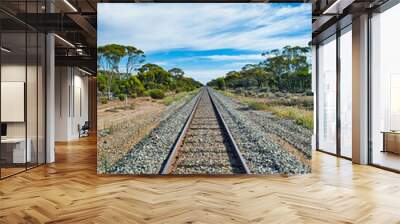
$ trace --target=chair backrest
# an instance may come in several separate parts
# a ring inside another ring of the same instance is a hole
[[[89,121],[85,121],[84,126],[83,124],[82,129],[89,129],[90,127],[90,125]]]

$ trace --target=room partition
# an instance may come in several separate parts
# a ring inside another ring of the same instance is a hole
[[[44,11],[44,1],[2,1],[0,4],[0,45],[1,49],[0,64],[0,88],[1,92],[0,103],[1,138],[0,151],[0,178],[2,179],[24,171],[45,163],[46,159],[45,146],[45,89],[46,41],[45,34],[23,22],[23,17],[31,13],[39,13]],[[12,13],[6,10],[11,8],[16,9]]]

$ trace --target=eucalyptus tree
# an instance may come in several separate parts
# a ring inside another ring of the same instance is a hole
[[[138,77],[140,80],[144,85],[146,89],[152,89],[161,88],[170,90],[172,86],[173,82],[173,77],[169,72],[165,70],[160,66],[155,64],[147,63],[140,68],[138,73]]]
[[[310,63],[308,62],[309,52],[311,51],[310,47],[301,47],[297,46],[293,47],[289,46],[286,46],[282,49],[276,49],[269,51],[265,52],[261,55],[266,56],[266,60],[260,64],[265,67],[266,71],[270,72],[275,79],[278,86],[279,90],[298,91],[305,91],[309,86],[311,78],[310,67]]]
[[[133,71],[137,69],[145,60],[145,55],[143,51],[133,46],[125,46],[126,56],[127,57],[126,64],[126,72],[127,78],[131,75]]]
[[[310,47],[286,46],[281,49],[274,49],[261,54],[265,56],[265,60],[257,64],[248,64],[242,67],[241,71],[233,71],[226,73],[225,77],[216,79],[207,84],[219,88],[224,88],[225,86],[228,88],[259,88],[267,87],[269,91],[273,91],[304,92],[311,88],[311,66],[309,62],[310,56]]]
[[[184,75],[185,74],[183,70],[179,68],[175,68],[177,67],[173,68],[167,71],[177,79],[181,79]]]
[[[105,70],[104,68],[105,73],[108,77],[107,82],[108,80],[108,97],[110,100],[111,96],[111,90],[113,81],[115,76],[120,74],[119,71],[119,65],[121,60],[126,54],[125,47],[121,45],[115,44],[109,44],[102,46],[98,47],[98,60],[102,66],[104,66]]]

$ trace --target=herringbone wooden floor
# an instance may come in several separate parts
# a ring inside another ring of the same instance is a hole
[[[250,177],[246,176],[236,177],[184,177],[180,178],[162,177],[96,176],[96,146],[94,137],[86,139],[68,144],[57,144],[57,163],[40,167],[22,174],[0,181],[0,223],[175,223],[374,223],[400,223],[400,175],[371,167],[354,165],[348,161],[317,152],[313,154],[313,174],[285,178],[281,176]]]

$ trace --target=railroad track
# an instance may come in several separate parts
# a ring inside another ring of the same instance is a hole
[[[248,168],[231,134],[215,104],[213,98],[211,91],[207,88],[203,88],[200,93],[196,103],[173,147],[170,152],[168,157],[161,170],[161,174],[227,174],[250,173]]]

